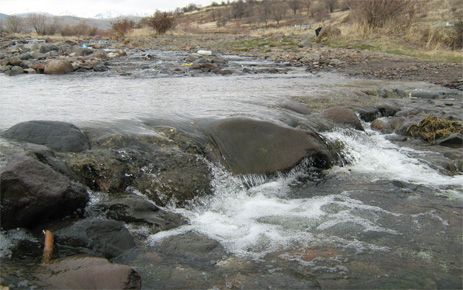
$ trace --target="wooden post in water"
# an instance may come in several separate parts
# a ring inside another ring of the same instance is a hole
[[[42,262],[45,264],[46,264],[50,263],[51,257],[52,259],[54,244],[54,237],[52,232],[48,230],[44,230],[43,232],[44,234],[44,243],[43,258]]]

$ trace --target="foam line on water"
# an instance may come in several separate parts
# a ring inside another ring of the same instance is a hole
[[[333,141],[341,141],[344,145],[343,154],[348,160],[350,164],[342,168],[334,168],[340,172],[349,170],[353,173],[359,173],[372,180],[398,180],[411,183],[432,186],[456,186],[461,188],[463,184],[463,175],[447,176],[441,174],[437,171],[429,166],[425,161],[412,157],[412,153],[418,153],[427,154],[410,148],[397,146],[385,138],[385,136],[373,131],[367,131],[367,134],[350,130],[336,130],[322,135]]]

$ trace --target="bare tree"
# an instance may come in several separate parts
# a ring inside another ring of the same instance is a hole
[[[296,15],[298,10],[301,8],[301,4],[300,0],[290,0],[288,3],[288,5],[293,12],[294,15]]]
[[[175,21],[174,17],[171,13],[156,11],[154,15],[153,16],[149,18],[148,22],[149,26],[153,28],[158,34],[163,34],[174,27],[175,25]]]
[[[407,24],[409,25],[415,10],[415,0],[371,0],[367,1],[359,0],[350,0],[350,6],[352,9],[352,16],[357,21],[363,23],[372,28],[382,27],[389,21],[395,20],[397,25],[402,20],[406,20]]]
[[[246,11],[246,5],[243,0],[238,0],[238,1],[233,3],[232,6],[232,11],[231,9],[232,17],[235,19],[241,19],[244,15]]]
[[[302,0],[302,4],[305,8],[307,10],[307,14],[311,13],[310,12],[310,11],[312,4],[312,0]]]
[[[271,0],[263,0],[261,4],[261,8],[259,10],[259,16],[260,20],[264,22],[266,27],[268,24],[268,20],[270,19],[272,12],[272,5]]]
[[[127,18],[120,18],[115,21],[111,23],[111,27],[113,31],[116,35],[118,37],[123,37],[130,31],[134,28],[135,24],[135,23]]]
[[[47,34],[47,19],[46,15],[42,14],[32,14],[27,17],[28,24],[29,23],[30,24],[36,33],[40,35],[44,35]]]
[[[326,6],[327,10],[328,8],[329,13],[333,13],[335,8],[336,8],[337,2],[337,0],[324,0],[324,2]],[[366,2],[368,2],[367,0]]]
[[[272,5],[272,19],[276,21],[278,26],[280,22],[283,19],[287,12],[287,9],[288,7],[286,3],[282,1],[274,1]]]
[[[23,20],[23,19],[17,16],[11,15],[13,16],[8,16],[5,21],[5,30],[11,33],[18,33],[22,31],[24,25]]]

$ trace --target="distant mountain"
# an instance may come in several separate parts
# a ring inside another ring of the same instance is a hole
[[[0,13],[0,20],[2,20],[8,17],[8,15],[6,14]]]

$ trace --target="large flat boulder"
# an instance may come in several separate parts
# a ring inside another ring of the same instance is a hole
[[[288,170],[292,168],[305,158],[312,159],[314,166],[321,168],[328,168],[332,162],[332,158],[326,143],[317,133],[309,131],[304,131],[277,125],[273,123],[243,118],[232,118],[215,121],[209,124],[205,128],[206,132],[210,138],[213,146],[218,152],[219,159],[226,167],[230,171],[234,174],[270,174]]]
[[[87,137],[79,128],[72,124],[64,122],[54,121],[27,121],[14,125],[2,134],[3,137],[20,141],[44,145],[56,151],[65,152],[79,152],[90,148],[89,142]]]
[[[43,222],[53,218],[60,218],[70,214],[76,210],[84,207],[88,200],[88,194],[83,188],[72,183],[68,178],[52,169],[46,165],[30,157],[19,155],[13,158],[9,162],[0,172],[1,227],[5,229],[9,229],[17,227],[33,227]]]
[[[45,289],[141,289],[141,278],[139,274],[129,266],[118,264],[113,264],[103,258],[80,256],[82,257],[71,257],[57,261],[51,264],[43,266],[36,276]]]

